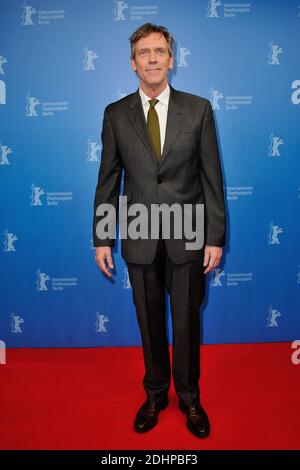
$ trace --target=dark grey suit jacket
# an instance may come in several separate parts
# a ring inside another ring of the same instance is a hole
[[[225,214],[223,184],[215,126],[211,105],[208,99],[176,90],[171,86],[165,141],[160,162],[157,160],[147,127],[139,91],[129,95],[107,106],[104,113],[102,133],[102,156],[95,196],[93,230],[94,246],[114,246],[115,240],[99,239],[96,233],[96,225],[102,217],[95,214],[99,204],[111,203],[118,212],[121,175],[124,168],[124,189],[123,194],[127,196],[128,207],[134,203],[143,203],[150,209],[151,204],[173,203],[186,204],[204,203],[205,223],[204,244],[216,246],[225,246]],[[122,239],[122,255],[126,262],[149,264],[154,260],[158,239]],[[198,250],[186,250],[185,244],[188,239],[175,239],[171,237],[165,240],[168,255],[173,262],[178,264],[197,260],[203,256],[203,247]]]

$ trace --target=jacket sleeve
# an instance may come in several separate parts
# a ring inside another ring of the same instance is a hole
[[[223,184],[220,160],[215,125],[211,103],[207,99],[207,104],[203,120],[201,133],[199,153],[200,163],[200,177],[203,189],[205,206],[204,210],[205,238],[205,244],[215,246],[225,246],[226,223]]]
[[[115,239],[107,238],[99,238],[96,231],[97,224],[104,216],[97,216],[96,213],[97,209],[100,204],[111,204],[114,208],[116,217],[115,220],[115,234],[116,232],[116,224],[118,215],[119,197],[121,177],[123,166],[121,160],[117,142],[112,126],[107,107],[105,107],[101,137],[102,141],[102,147],[101,162],[98,177],[98,182],[96,188],[94,202],[93,235],[93,242],[95,247],[102,246],[109,246],[113,247],[115,244]]]

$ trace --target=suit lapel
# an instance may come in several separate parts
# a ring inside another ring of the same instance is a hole
[[[146,148],[148,153],[156,165],[156,166],[160,166],[166,157],[176,137],[184,118],[184,104],[180,97],[179,93],[174,88],[170,86],[170,96],[168,108],[166,132],[163,150],[160,161],[158,162],[147,126],[140,96],[138,90],[133,94],[128,109],[128,115],[139,136]]]

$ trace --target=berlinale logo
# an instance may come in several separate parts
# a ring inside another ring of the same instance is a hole
[[[34,25],[34,23],[32,17],[37,11],[36,10],[34,7],[25,3],[22,5],[22,9],[21,24],[24,26],[29,26]]]
[[[125,15],[124,14],[124,10],[128,9],[128,4],[124,1],[115,0],[114,3],[113,17],[114,21],[125,21],[126,19]]]

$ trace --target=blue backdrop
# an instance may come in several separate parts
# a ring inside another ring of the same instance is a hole
[[[299,228],[300,187],[299,137],[300,133],[300,78],[299,55],[300,33],[300,0],[255,0],[250,3],[197,0],[156,1],[66,0],[2,0],[0,6],[0,206],[0,271],[1,281],[0,338],[10,347],[66,347],[122,345],[140,345],[140,337],[126,265],[120,254],[120,240],[114,254],[116,273],[113,282],[105,279],[95,264],[92,237],[93,200],[101,153],[101,131],[103,110],[106,105],[137,89],[138,81],[129,64],[129,36],[140,24],[150,21],[167,26],[176,38],[176,69],[169,80],[174,87],[210,99],[215,114],[224,178],[228,224],[227,244],[223,265],[207,276],[207,295],[203,310],[203,343],[288,341],[300,336],[299,302],[300,278]]]

